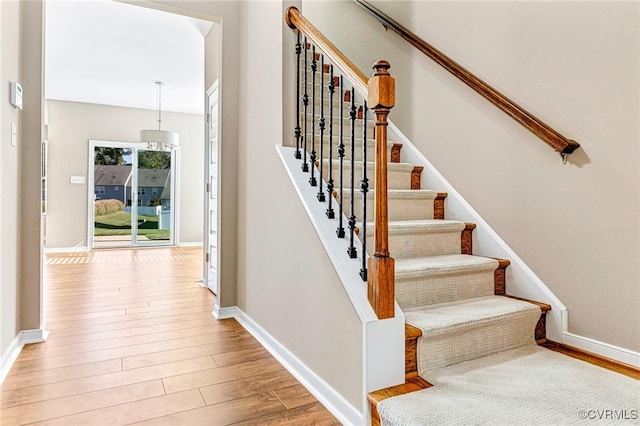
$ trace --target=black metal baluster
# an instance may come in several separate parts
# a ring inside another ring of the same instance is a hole
[[[362,111],[362,120],[363,129],[362,133],[363,145],[362,149],[363,167],[361,185],[362,199],[362,254],[362,267],[360,271],[360,275],[363,280],[367,282],[367,253],[366,249],[367,227],[367,194],[369,185],[367,175],[367,113],[368,109],[366,100],[364,100]]]
[[[332,158],[333,154],[332,144],[333,146],[333,103],[335,88],[333,70],[333,65],[329,64],[329,80],[327,88],[329,95],[329,150],[327,190],[328,198],[328,209],[326,210],[326,214],[329,219],[335,218],[335,213],[332,206],[333,193],[334,185],[332,168],[333,162]]]
[[[315,147],[315,128],[314,124],[315,118],[315,86],[317,66],[317,62],[315,56],[315,45],[312,45],[312,60],[311,64],[312,78],[312,95],[311,104],[312,108],[311,121],[311,150],[310,154],[311,172],[311,176],[309,182],[311,186],[317,186],[317,181],[314,175],[315,167],[316,154]]]
[[[295,46],[296,60],[296,123],[295,132],[296,144],[295,159],[301,159],[300,144],[301,133],[300,120],[300,61],[301,49],[300,36],[300,32],[298,29],[297,34],[297,42]]]
[[[321,53],[320,73],[321,71],[320,94],[320,117],[318,121],[318,126],[320,131],[319,140],[319,155],[320,159],[319,164],[319,189],[317,195],[317,199],[321,202],[325,202],[325,195],[323,189],[323,172],[324,150],[324,132],[325,128],[324,107],[324,57]]]
[[[339,90],[340,94],[339,99],[339,144],[338,148],[339,164],[339,180],[340,184],[339,191],[339,224],[336,231],[338,238],[345,238],[345,230],[343,226],[343,198],[344,176],[343,166],[345,151],[343,136],[344,121],[343,118],[344,93],[344,80],[342,74],[340,77]]]
[[[354,245],[354,236],[356,224],[356,218],[354,209],[355,183],[355,120],[357,115],[357,111],[355,105],[355,95],[354,88],[351,86],[350,95],[350,106],[349,110],[350,124],[350,170],[350,210],[351,214],[348,221],[350,232],[350,242],[347,252],[350,258],[354,258],[357,257],[357,250]]]
[[[303,143],[303,163],[301,167],[303,172],[308,172],[307,153],[307,138],[308,134],[307,127],[307,108],[309,100],[307,93],[307,55],[308,49],[307,40],[305,36],[304,41],[304,94],[302,98],[304,114],[304,119],[303,124],[304,128]]]

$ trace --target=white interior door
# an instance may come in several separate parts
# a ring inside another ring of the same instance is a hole
[[[218,80],[217,80],[207,92],[207,135],[205,173],[207,179],[206,186],[205,219],[205,237],[204,274],[206,286],[217,295],[219,294],[218,266],[219,262],[218,211],[219,206],[218,187],[219,132],[219,102]]]

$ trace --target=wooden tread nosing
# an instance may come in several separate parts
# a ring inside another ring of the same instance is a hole
[[[445,219],[445,200],[449,194],[445,192],[438,192],[438,193],[434,201],[434,219],[443,220]]]

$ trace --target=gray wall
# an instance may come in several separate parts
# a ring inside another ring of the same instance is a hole
[[[636,351],[640,350],[640,293],[639,126],[639,2],[423,2],[381,1],[374,4],[561,132],[583,144],[564,167],[553,150],[390,31],[386,33],[380,24],[351,1],[320,2],[303,1],[303,14],[368,75],[373,62],[381,57],[390,61],[397,88],[396,106],[389,116],[410,139],[562,301],[569,310],[569,332]]]
[[[20,330],[40,329],[42,322],[41,283],[42,279],[41,258],[41,222],[40,157],[42,134],[42,52],[43,40],[42,26],[44,14],[42,2],[36,0],[27,2],[0,2],[0,38],[1,42],[0,89],[0,131],[0,204],[0,246],[0,351],[4,352]],[[12,80],[20,82],[24,91],[23,110],[19,111],[9,104],[9,84]],[[18,134],[16,148],[10,145],[10,128],[12,122],[17,125]]]
[[[9,81],[21,81],[20,41],[22,4],[18,2],[0,2],[0,38],[1,48],[0,53],[2,60],[0,64],[0,170],[0,312],[0,353],[4,352],[19,330],[18,305],[18,276],[19,272],[17,251],[19,234],[18,224],[19,202],[19,150],[22,145],[21,112],[9,104]],[[17,124],[19,140],[16,148],[10,145],[11,122]]]
[[[157,112],[149,110],[73,102],[48,100],[48,110],[49,164],[46,239],[47,249],[72,247],[86,244],[87,232],[87,185],[70,184],[70,175],[88,176],[88,139],[130,142],[139,140],[139,131],[154,123]],[[163,112],[163,125],[165,129],[175,131],[180,134],[180,163],[178,169],[180,176],[180,242],[202,242],[204,177],[202,165],[204,154],[204,123],[202,115],[167,112]]]

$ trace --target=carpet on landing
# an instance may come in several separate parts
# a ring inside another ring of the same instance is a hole
[[[383,426],[454,425],[610,425],[640,425],[640,381],[532,344],[516,349],[434,370],[426,378],[434,387],[384,400],[377,405]]]

